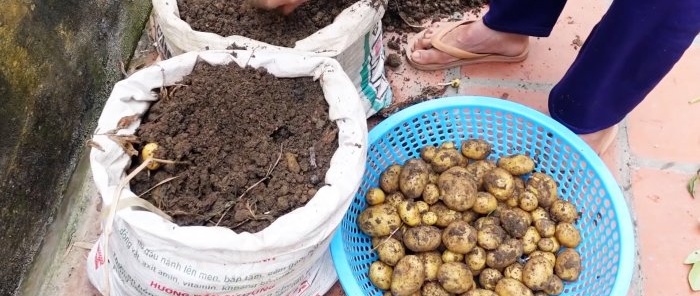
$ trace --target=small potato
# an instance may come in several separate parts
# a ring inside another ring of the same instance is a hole
[[[504,243],[500,245],[494,250],[487,253],[486,258],[486,262],[487,266],[496,269],[500,270],[514,263],[521,257],[523,253],[523,249],[522,242],[516,239],[507,239]]]
[[[489,156],[492,150],[492,145],[488,142],[484,140],[480,139],[472,139],[461,142],[461,151],[464,156],[470,159],[477,160],[482,160]]]
[[[466,169],[462,167],[456,166],[448,169],[441,174],[438,180],[438,186],[443,203],[449,208],[456,211],[465,211],[470,209],[474,204],[476,200],[477,187],[475,183],[468,173]]]
[[[500,271],[492,268],[485,268],[479,275],[479,282],[482,288],[489,290],[494,290],[496,285],[503,277]]]
[[[526,286],[521,282],[511,278],[503,278],[496,284],[495,291],[498,296],[533,296],[533,292]]]
[[[416,201],[415,204],[419,211],[419,213],[423,214],[429,211],[429,204],[423,201]]]
[[[435,251],[430,252],[426,252],[420,253],[418,255],[421,259],[424,264],[425,278],[426,281],[433,281],[437,279],[437,275],[439,268],[443,263],[442,258],[440,253]]]
[[[537,209],[538,204],[538,200],[536,195],[529,191],[525,191],[520,195],[519,206],[522,209],[529,212],[534,210]]]
[[[554,266],[556,261],[556,257],[554,253],[541,251],[542,250],[538,250],[533,252],[532,252],[529,257],[531,259],[537,257],[542,257],[546,259],[549,264],[553,267]]]
[[[375,205],[383,203],[385,199],[385,193],[379,188],[372,188],[367,192],[366,197],[366,202],[370,205]]]
[[[538,206],[538,207],[530,212],[530,213],[532,217],[532,221],[536,221],[542,219],[546,219],[551,220],[548,211],[541,207],[540,208],[538,203]]]
[[[552,275],[544,286],[543,291],[550,295],[558,295],[562,293],[564,289],[564,285],[561,279],[555,275]]]
[[[442,234],[442,242],[448,250],[456,253],[465,254],[470,252],[477,244],[477,230],[468,223],[460,219],[449,224],[444,230]]]
[[[496,217],[492,216],[488,216],[484,217],[478,218],[474,224],[474,226],[477,230],[482,229],[486,226],[489,225],[493,225],[500,226],[501,224],[500,219]]]
[[[555,234],[556,227],[556,223],[548,219],[542,219],[538,220],[535,220],[533,224],[539,233],[541,237],[553,237]]]
[[[525,234],[522,239],[523,243],[523,251],[525,254],[529,254],[535,251],[538,247],[538,243],[541,239],[541,237],[539,233],[535,227],[533,226],[529,226]]]
[[[558,255],[554,264],[554,270],[557,276],[561,279],[565,281],[576,281],[581,273],[582,267],[580,254],[574,249],[563,249]]]
[[[436,153],[430,162],[432,166],[434,172],[441,173],[452,167],[462,164],[465,160],[461,153],[457,150],[453,148],[440,148]]]
[[[479,214],[488,214],[497,209],[498,201],[492,194],[485,192],[477,192],[475,202],[472,208],[473,211]]]
[[[496,225],[486,225],[477,231],[477,241],[478,245],[486,250],[494,250],[504,241],[506,237],[506,233],[500,226]]]
[[[149,159],[155,158],[156,151],[159,149],[159,145],[156,143],[151,143],[153,142],[149,143],[148,143],[142,148],[140,158],[142,162],[144,162]],[[145,167],[149,170],[156,170],[160,167],[161,163],[154,161],[152,161]]]
[[[421,222],[421,214],[419,209],[415,202],[409,201],[403,201],[397,206],[399,216],[404,223],[409,226],[418,226]]]
[[[552,204],[550,208],[550,212],[552,219],[556,222],[573,223],[578,217],[577,209],[573,204],[567,201],[561,200],[555,200]]]
[[[553,268],[550,264],[546,258],[539,256],[537,257],[531,258],[524,264],[523,269],[523,278],[522,282],[528,287],[533,290],[542,290],[545,286],[550,278],[553,274]]]
[[[526,190],[535,193],[538,199],[538,205],[544,208],[549,208],[553,202],[557,199],[558,195],[557,190],[557,185],[555,180],[549,176],[543,173],[535,172],[530,177],[527,182]]]
[[[436,184],[427,184],[422,194],[423,201],[428,204],[432,205],[439,201],[440,196],[440,192]]]
[[[375,261],[370,265],[369,272],[369,278],[372,283],[379,289],[384,290],[389,290],[391,287],[391,281],[392,277],[393,269],[392,267],[380,261]]]
[[[435,225],[438,219],[438,215],[433,212],[432,212],[429,211],[421,215],[421,223],[424,225],[430,226]]]
[[[380,176],[380,186],[383,191],[388,194],[393,193],[399,190],[399,178],[402,167],[399,164],[395,164],[388,167]]]
[[[437,215],[438,219],[435,225],[441,227],[447,227],[451,223],[458,220],[462,220],[462,213],[452,210],[445,206],[441,201],[430,206],[430,211],[433,212]]]
[[[406,247],[410,250],[414,252],[424,252],[436,250],[440,246],[441,240],[441,232],[439,228],[432,226],[415,226],[407,229],[403,236],[403,242]]]
[[[404,246],[401,242],[394,238],[389,238],[381,242],[376,246],[377,253],[380,261],[390,266],[395,266],[401,258],[405,257],[405,250]]]
[[[531,224],[531,216],[526,212],[519,208],[512,208],[514,209],[504,210],[501,214],[501,222],[505,231],[512,236],[516,238],[522,238],[525,234],[528,228]]]
[[[497,163],[498,167],[502,168],[506,170],[511,174],[515,176],[523,175],[532,172],[534,169],[535,164],[533,159],[525,155],[521,154],[515,154],[517,155],[504,156],[499,159]]]
[[[478,275],[486,266],[486,252],[484,249],[477,246],[469,253],[465,257],[465,262],[474,275]]]
[[[397,208],[400,203],[405,200],[406,200],[405,196],[400,192],[397,191],[386,196],[384,204],[387,204],[393,206],[391,207]]]
[[[439,148],[438,148],[434,146],[424,146],[420,151],[420,155],[423,160],[427,162],[430,162],[435,156]]]
[[[439,149],[457,149],[457,148],[454,142],[450,141],[445,141],[440,145]]]
[[[518,207],[520,202],[519,200],[519,196],[516,196],[515,193],[512,195],[505,201],[506,205],[507,205],[512,208],[517,207]]]
[[[495,292],[490,290],[482,289],[473,289],[460,296],[500,296]]]
[[[503,273],[504,277],[512,278],[518,280],[518,281],[522,281],[522,274],[523,268],[522,264],[516,262],[516,263],[512,264],[505,268]]]
[[[539,250],[546,252],[550,252],[555,253],[559,250],[560,246],[560,245],[556,238],[552,237],[550,238],[541,238],[539,242],[537,244]]]
[[[402,225],[401,219],[395,207],[387,204],[381,204],[379,205],[371,206],[361,212],[358,218],[358,225],[361,231],[366,234],[373,237],[380,236],[387,236]]]
[[[464,293],[471,289],[474,284],[473,281],[473,276],[466,264],[457,262],[449,262],[441,265],[438,274],[438,281],[443,288],[450,293]]]
[[[394,296],[408,296],[419,291],[425,280],[425,275],[424,264],[418,256],[414,255],[407,255],[402,258],[394,268],[391,279],[391,291]]]
[[[495,197],[499,200],[503,201],[507,201],[511,197],[514,192],[514,183],[513,176],[505,170],[500,168],[495,168],[488,172],[483,176],[484,188]]]
[[[479,216],[480,215],[472,210],[474,209],[462,212],[462,220],[466,222],[471,223],[475,221]]]
[[[421,289],[421,296],[451,296],[451,294],[444,289],[439,283],[435,282],[426,282]]]
[[[579,231],[573,224],[569,223],[559,223],[556,227],[555,232],[555,236],[557,240],[562,246],[570,248],[574,248],[578,246],[581,242],[581,236]]]
[[[442,253],[441,258],[444,263],[451,262],[461,262],[464,258],[464,254],[456,253],[449,250],[446,250]]]
[[[399,176],[399,187],[402,193],[409,199],[414,199],[421,196],[428,182],[430,170],[429,165],[421,159],[415,159],[415,158],[407,161],[401,170]]]
[[[479,160],[471,163],[466,166],[467,170],[476,182],[477,188],[483,188],[483,178],[485,174],[495,168],[496,168],[496,164],[488,160]]]

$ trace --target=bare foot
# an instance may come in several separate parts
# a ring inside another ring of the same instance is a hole
[[[598,155],[602,155],[611,145],[615,139],[617,135],[618,131],[618,124],[608,128],[600,131],[588,134],[579,135]]]
[[[491,29],[484,25],[482,21],[478,20],[471,23],[460,26],[445,35],[443,39],[446,44],[474,53],[497,54],[509,56],[517,56],[524,52],[528,44],[528,36],[497,31]],[[452,62],[458,59],[443,52],[436,49],[432,48],[430,40],[440,29],[440,24],[424,31],[422,38],[419,38],[413,45],[413,52],[411,57],[413,61],[419,64],[440,64]]]

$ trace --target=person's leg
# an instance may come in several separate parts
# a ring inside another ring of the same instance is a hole
[[[482,20],[478,20],[472,23],[458,27],[446,35],[443,40],[448,44],[469,52],[497,54],[509,56],[516,56],[520,54],[527,48],[529,36],[545,37],[549,35],[567,0],[492,0],[489,5],[489,10]],[[441,28],[435,27],[425,31],[419,39],[412,45],[414,50],[411,56],[413,61],[420,64],[448,63],[458,59],[433,48],[430,44],[430,39]]]
[[[700,32],[700,0],[678,0],[662,2],[655,0],[615,0],[606,14],[592,31],[572,65],[561,80],[552,90],[549,97],[549,111],[552,117],[580,135],[595,149],[601,147],[601,141],[609,140],[610,131],[614,130],[614,126],[633,110],[672,68]]]

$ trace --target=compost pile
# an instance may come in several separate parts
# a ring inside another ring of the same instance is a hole
[[[131,182],[132,191],[138,194],[146,193],[143,197],[174,218],[175,223],[182,226],[200,225],[229,227],[237,232],[257,232],[267,227],[277,218],[307,203],[321,187],[333,153],[337,148],[337,127],[328,118],[328,108],[320,84],[309,78],[279,79],[262,71],[235,66],[213,66],[200,62],[179,85],[160,90],[160,99],[151,106],[136,134],[140,142],[139,149],[148,143],[157,143],[155,157],[176,162],[162,165],[158,169],[138,174]],[[132,169],[140,162],[135,159]]]
[[[386,31],[399,31],[401,32],[423,30],[417,27],[421,25],[424,20],[438,20],[444,18],[449,18],[453,16],[457,13],[461,14],[472,11],[479,11],[484,5],[488,4],[489,0],[414,0],[398,1],[390,0],[387,10],[383,19],[383,25]]]

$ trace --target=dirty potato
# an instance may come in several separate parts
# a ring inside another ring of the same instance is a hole
[[[535,164],[533,159],[525,155],[521,154],[516,154],[514,155],[504,156],[499,159],[497,163],[497,166],[504,169],[514,176],[517,176],[527,174],[533,171]]]
[[[530,214],[526,212],[519,208],[511,208],[513,209],[508,209],[501,212],[501,218],[500,218],[503,228],[512,236],[516,238],[522,238],[531,224],[531,218]]]
[[[580,254],[576,250],[572,249],[563,249],[558,255],[554,264],[554,270],[557,276],[561,279],[565,281],[576,281],[581,273],[582,267]]]
[[[401,201],[397,207],[398,213],[401,219],[406,225],[411,226],[418,226],[421,222],[421,215],[420,210],[415,202],[411,201]]]
[[[428,204],[430,205],[434,204],[439,201],[440,196],[440,192],[439,189],[436,184],[427,184],[422,194],[423,201]]]
[[[482,248],[477,246],[469,253],[465,257],[465,262],[474,275],[479,274],[486,266],[486,251]]]
[[[557,200],[558,195],[557,190],[557,185],[555,180],[551,177],[543,173],[535,172],[530,177],[527,182],[526,190],[533,192],[537,196],[538,200],[538,205],[544,208],[549,208],[554,201]]]
[[[385,193],[379,188],[371,188],[367,193],[365,197],[366,197],[366,202],[370,205],[377,205],[383,203],[385,200]]]
[[[442,253],[441,258],[443,262],[443,263],[452,262],[461,262],[464,258],[464,254],[453,252],[449,250],[446,250]]]
[[[562,293],[564,289],[564,285],[562,281],[558,276],[554,275],[552,275],[544,286],[542,290],[546,293],[550,295],[558,295]]]
[[[559,223],[555,229],[555,237],[558,242],[563,246],[570,248],[575,248],[580,244],[582,239],[579,231],[573,224],[569,223]]]
[[[492,268],[485,268],[479,275],[479,282],[482,288],[489,290],[494,290],[496,285],[503,277],[500,271]]]
[[[452,294],[445,290],[439,283],[435,282],[426,282],[421,289],[421,296],[451,296]]]
[[[554,253],[541,251],[542,250],[538,250],[533,252],[532,252],[529,257],[531,259],[537,257],[542,257],[546,259],[549,264],[553,267],[554,266],[556,261],[556,257]]]
[[[462,220],[466,222],[471,223],[475,221],[475,220],[479,218],[479,214],[473,211],[473,207],[472,210],[470,210],[462,212]]]
[[[496,210],[498,204],[498,200],[491,194],[487,192],[477,192],[475,202],[472,208],[473,211],[479,214],[488,214],[495,210]]]
[[[554,237],[550,237],[552,238],[541,238],[539,242],[537,244],[539,250],[546,252],[550,252],[555,253],[559,250],[560,246],[560,245],[556,238]]]
[[[486,258],[486,262],[487,266],[496,269],[500,270],[514,263],[521,257],[523,253],[523,249],[522,242],[516,239],[507,239],[504,243],[500,245],[494,250],[487,253]]]
[[[512,278],[518,280],[518,281],[522,281],[522,277],[523,265],[517,262],[512,264],[505,268],[503,273],[504,277]]]
[[[540,207],[538,203],[538,207],[530,212],[532,219],[532,221],[536,221],[542,219],[546,219],[551,220],[548,211],[541,207]]]
[[[471,289],[474,284],[473,281],[473,276],[466,264],[458,262],[449,262],[441,265],[438,274],[438,281],[443,288],[450,293],[464,293]]]
[[[421,224],[429,226],[434,225],[437,223],[438,217],[436,213],[428,211],[421,215]]]
[[[436,185],[440,174],[433,172],[429,174],[429,184],[434,184]]]
[[[432,226],[418,226],[414,227],[408,228],[405,232],[403,236],[403,242],[406,247],[410,250],[414,252],[424,252],[436,250],[440,246],[441,240],[441,232],[439,228]]]
[[[435,153],[434,157],[430,161],[433,171],[441,173],[452,167],[457,166],[464,163],[465,160],[461,153],[457,150],[452,148],[441,148]]]
[[[483,178],[485,174],[495,168],[496,168],[496,164],[488,160],[478,160],[480,161],[473,162],[467,165],[467,170],[476,182],[477,188],[483,188]]]
[[[483,176],[483,184],[485,189],[495,197],[499,200],[503,201],[507,201],[511,197],[514,192],[514,180],[512,175],[505,170],[500,168],[495,168],[488,172]]]
[[[496,284],[495,291],[498,296],[534,296],[531,290],[521,282],[511,278],[503,278]]]
[[[428,182],[430,170],[429,165],[421,159],[410,159],[405,164],[401,170],[399,176],[399,188],[408,199],[414,199],[421,196]]]
[[[473,289],[464,294],[460,295],[463,296],[500,296],[495,292],[490,290],[482,289]]]
[[[501,224],[500,220],[498,217],[492,216],[485,216],[487,217],[482,217],[478,218],[474,224],[474,226],[477,230],[482,228],[488,225],[495,225],[500,226]]]
[[[529,191],[524,191],[520,196],[519,203],[519,207],[524,210],[530,212],[536,210],[538,206],[538,200],[536,195]]]
[[[405,257],[405,250],[404,246],[401,242],[394,238],[390,237],[377,244],[376,249],[380,261],[381,261],[390,266],[395,266],[401,258]]]
[[[557,199],[553,202],[550,208],[550,212],[552,219],[556,222],[573,223],[578,217],[577,209],[573,204],[567,201]]]
[[[441,227],[447,227],[451,223],[458,220],[462,220],[462,213],[453,210],[448,208],[443,202],[438,202],[432,205],[431,204],[429,211],[434,212],[437,216],[437,220],[435,225]]]
[[[488,142],[484,140],[480,139],[470,139],[462,142],[461,145],[461,151],[464,156],[470,159],[475,160],[482,160],[489,156],[492,150],[492,145]]]
[[[395,164],[388,167],[380,176],[380,187],[384,192],[388,194],[393,193],[399,190],[399,178],[402,167],[397,164]]]
[[[398,191],[387,195],[384,203],[396,208],[402,201],[406,200],[405,196],[400,192]]]
[[[428,252],[419,253],[418,255],[421,259],[424,265],[425,279],[427,281],[434,281],[437,279],[437,275],[439,268],[443,263],[440,252],[432,251]]]
[[[425,272],[423,263],[419,257],[415,255],[405,255],[394,268],[391,279],[391,284],[390,288],[393,295],[398,296],[408,296],[418,291],[419,291],[425,280]]]
[[[379,261],[375,261],[370,265],[369,272],[369,278],[372,283],[378,288],[382,290],[389,290],[391,287],[391,283],[393,268],[383,262]]]
[[[552,237],[555,235],[556,227],[556,223],[548,219],[538,219],[540,220],[535,220],[533,224],[539,233],[541,237]]]
[[[523,246],[523,251],[525,254],[529,254],[538,249],[538,243],[541,239],[541,236],[537,230],[534,226],[529,226],[525,234],[522,238]]]
[[[428,146],[424,146],[420,151],[420,155],[423,160],[427,162],[430,162],[435,156],[439,148],[429,145]]]
[[[492,225],[486,225],[477,230],[477,244],[486,250],[493,250],[497,248],[503,241],[506,237],[506,233],[500,226],[491,224]]]
[[[358,218],[358,225],[361,231],[366,234],[373,237],[380,236],[387,236],[402,225],[401,219],[395,207],[387,204],[381,204],[379,205],[371,206],[362,211]]]
[[[448,250],[457,253],[464,254],[468,253],[476,246],[477,240],[477,230],[468,223],[462,220],[458,220],[451,223],[445,228],[442,234],[442,242]]]
[[[525,263],[523,267],[522,282],[528,287],[533,290],[542,290],[545,286],[550,278],[553,274],[553,266],[549,263],[547,259],[541,256],[531,258]]]
[[[456,167],[452,167],[442,173],[438,180],[438,186],[443,203],[449,208],[456,211],[465,211],[471,208],[474,204],[476,200],[477,186],[465,168],[457,166]]]

